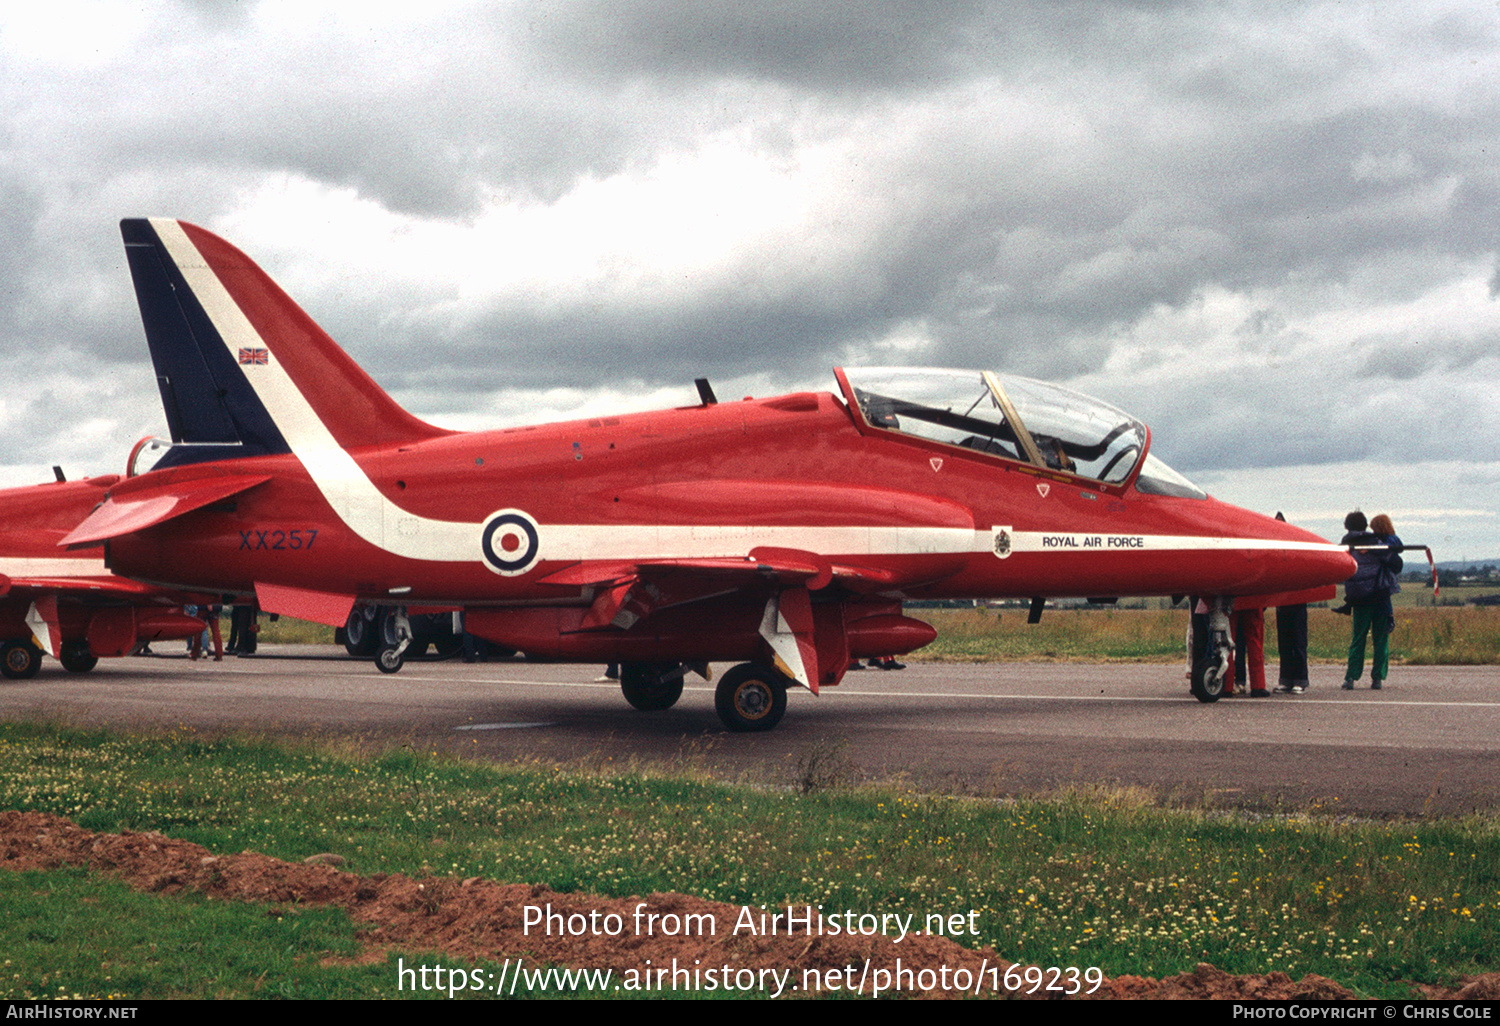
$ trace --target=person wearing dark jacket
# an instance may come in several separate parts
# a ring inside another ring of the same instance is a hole
[[[1281,693],[1300,694],[1305,692],[1309,684],[1308,661],[1308,610],[1306,602],[1276,607],[1276,627],[1279,656],[1279,682],[1276,690]],[[1278,512],[1275,519],[1285,521],[1283,514]]]
[[[1349,546],[1356,561],[1356,573],[1345,582],[1345,598],[1354,620],[1343,689],[1352,690],[1363,674],[1366,636],[1373,634],[1371,685],[1373,690],[1380,690],[1388,674],[1389,654],[1389,638],[1394,626],[1391,595],[1399,590],[1397,575],[1402,567],[1401,543],[1388,516],[1381,514],[1368,524],[1362,512],[1354,511],[1345,518],[1346,534],[1340,544]]]

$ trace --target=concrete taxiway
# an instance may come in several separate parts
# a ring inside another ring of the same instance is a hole
[[[767,735],[725,733],[713,710],[712,685],[690,675],[682,700],[670,711],[640,714],[626,706],[616,684],[595,682],[601,667],[518,663],[411,662],[397,675],[382,675],[371,664],[339,658],[335,649],[265,647],[259,655],[216,663],[166,657],[105,660],[85,676],[68,674],[50,660],[33,680],[0,682],[0,717],[131,728],[187,725],[199,730],[247,729],[260,734],[356,738],[497,760],[681,761],[738,779],[776,784],[814,778],[901,778],[923,788],[975,794],[1010,795],[1096,785],[1141,787],[1186,804],[1373,816],[1449,814],[1500,809],[1500,667],[1395,667],[1385,691],[1340,691],[1338,666],[1313,667],[1313,687],[1304,695],[1198,703],[1188,695],[1181,664],[912,664],[904,671],[864,670],[819,697],[794,690],[782,725]]]

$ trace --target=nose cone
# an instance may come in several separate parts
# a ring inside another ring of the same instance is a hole
[[[1355,561],[1345,549],[1299,527],[1225,504],[1222,510],[1227,519],[1239,521],[1234,532],[1243,546],[1246,576],[1226,593],[1241,594],[1266,594],[1327,588],[1345,581],[1355,572]]]
[[[1286,572],[1290,579],[1289,588],[1340,584],[1355,573],[1356,562],[1346,549],[1337,546],[1311,533],[1294,528],[1298,536],[1288,540],[1290,546],[1283,551],[1283,558],[1287,565]]]

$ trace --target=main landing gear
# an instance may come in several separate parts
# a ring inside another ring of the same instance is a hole
[[[356,605],[351,611],[345,625],[345,646],[349,656],[367,658],[374,656],[380,641],[380,608],[376,606]]]
[[[638,711],[658,711],[670,708],[681,698],[687,667],[681,663],[623,663],[620,667],[620,682],[622,691],[628,703]]]
[[[743,663],[727,671],[717,684],[715,694],[716,710],[725,728],[733,732],[756,732],[772,730],[785,714],[788,687],[793,683],[774,668],[756,663]],[[657,711],[671,708],[681,698],[685,673],[691,668],[707,676],[707,667],[696,665],[690,667],[680,663],[623,663],[620,667],[620,683],[623,694],[631,706],[641,711]]]
[[[28,679],[36,676],[41,665],[43,652],[29,639],[0,642],[0,675],[10,679]],[[59,658],[61,665],[70,673],[83,673],[91,670],[98,664],[98,657],[92,654],[86,641],[78,640],[64,643]]]
[[[65,642],[60,653],[59,660],[64,669],[72,673],[85,673],[93,669],[98,664],[98,657],[93,655],[86,641],[80,641]]]
[[[758,732],[771,730],[778,724],[785,713],[789,680],[774,668],[755,663],[743,663],[726,672],[717,685],[715,697],[716,710],[725,727],[732,732]]]
[[[29,640],[7,641],[0,645],[0,674],[9,679],[27,679],[35,677],[40,667],[42,655],[41,651]]]

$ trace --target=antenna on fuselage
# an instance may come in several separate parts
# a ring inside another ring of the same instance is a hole
[[[707,378],[696,378],[695,383],[702,404],[706,406],[717,404],[717,400],[713,390]]]

